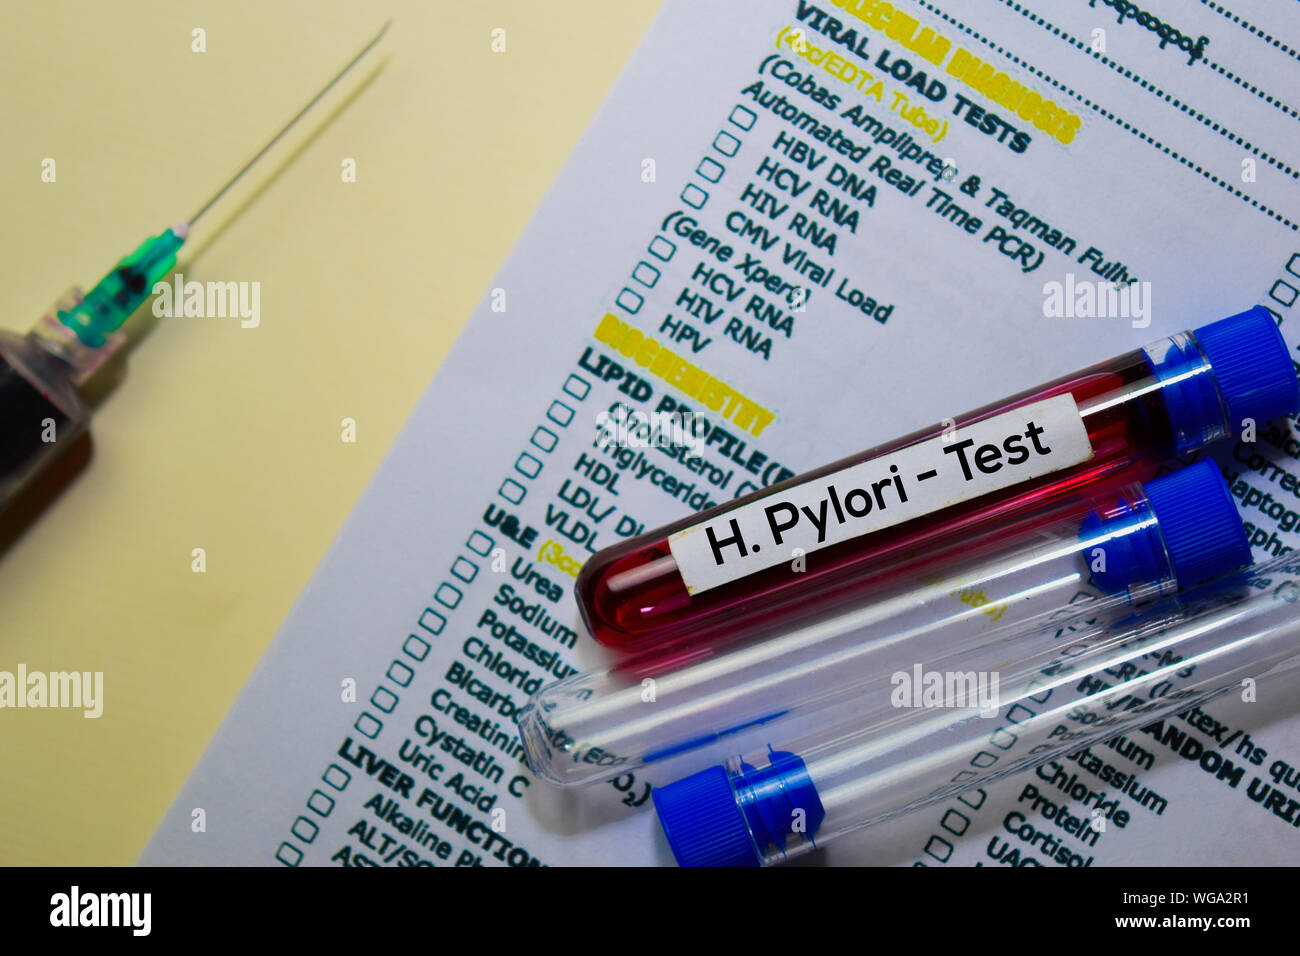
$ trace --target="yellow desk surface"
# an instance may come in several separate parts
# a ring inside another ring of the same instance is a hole
[[[58,497],[0,551],[0,669],[103,671],[103,717],[86,720],[78,710],[0,709],[0,864],[131,864],[137,856],[501,263],[658,8],[658,0],[431,0],[389,3],[131,0],[121,3],[61,2],[0,5],[0,183],[3,259],[0,328],[22,332],[71,283],[88,287],[142,239],[187,216],[377,30],[387,16],[396,18],[380,48],[193,235],[177,266],[189,280],[260,282],[260,326],[242,329],[238,318],[133,318],[138,339],[122,379],[97,408],[90,460]],[[341,440],[344,418],[356,420],[356,443]],[[505,29],[505,53],[491,51],[493,29]],[[356,160],[356,183],[343,183],[343,160]],[[195,548],[205,549],[206,572],[191,569]],[[42,181],[45,159],[54,159],[55,182]],[[195,28],[203,29],[206,52],[193,51]]]

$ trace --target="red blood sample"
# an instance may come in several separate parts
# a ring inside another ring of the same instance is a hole
[[[600,551],[585,564],[575,587],[589,631],[602,644],[625,651],[652,651],[658,666],[673,666],[709,653],[722,644],[849,602],[880,585],[888,575],[921,570],[906,559],[914,554],[931,562],[1026,509],[1088,486],[1097,492],[1154,476],[1159,461],[1174,452],[1175,437],[1166,405],[1145,352],[1137,350],[971,414],[956,422],[959,427],[1066,392],[1075,398],[1095,455],[1078,465],[823,548],[806,554],[804,571],[794,571],[787,561],[693,595],[688,592],[667,541],[672,534],[760,499],[943,433],[939,425],[841,460]]]

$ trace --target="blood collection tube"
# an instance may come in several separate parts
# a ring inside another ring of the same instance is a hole
[[[1300,385],[1286,345],[1269,311],[1259,307],[1160,341],[938,426],[834,463],[600,551],[585,564],[575,587],[586,625],[597,641],[625,652],[656,648],[668,660],[687,660],[712,643],[732,640],[852,599],[907,556],[965,542],[979,529],[1003,524],[1019,513],[1086,486],[1102,489],[1152,477],[1160,460],[1198,449],[1254,423],[1300,411]]]
[[[1020,520],[951,546],[934,562],[921,555],[914,563],[924,569],[903,586],[895,574],[862,590],[859,601],[776,634],[763,634],[708,658],[665,670],[641,666],[634,658],[609,669],[571,676],[538,690],[517,718],[529,766],[540,776],[561,785],[590,783],[703,748],[761,726],[764,733],[788,735],[784,727],[854,713],[865,687],[912,661],[926,663],[1036,627],[1055,634],[1070,614],[1086,617],[1091,627],[1132,615],[1134,608],[1250,564],[1251,553],[1243,523],[1225,481],[1215,464],[1201,462],[1141,485],[1132,485],[1101,497],[1069,496],[1021,514]]]
[[[1037,633],[936,664],[949,672],[1000,677],[986,710],[971,705],[970,685],[952,685],[938,706],[898,707],[885,680],[874,694],[874,705],[855,721],[777,743],[656,789],[653,802],[679,865],[746,866],[776,864],[823,845],[838,836],[929,805],[1018,771],[1039,767],[1193,708],[1250,680],[1283,671],[1300,662],[1300,565],[1293,553],[1169,607],[1163,605],[1081,639],[1076,633],[1060,639]],[[1080,834],[1102,827],[1087,807],[1075,807]]]

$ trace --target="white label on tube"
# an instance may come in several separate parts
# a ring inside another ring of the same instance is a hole
[[[1093,450],[1073,396],[1067,393],[1017,408],[773,494],[673,534],[668,541],[689,594],[699,593],[842,541],[883,529],[1090,460]]]

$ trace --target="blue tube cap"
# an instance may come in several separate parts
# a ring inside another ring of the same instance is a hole
[[[791,837],[812,847],[826,813],[803,759],[796,754],[768,748],[766,765],[756,767],[741,761],[734,781],[725,767],[714,767],[653,791],[654,800],[663,829],[680,866],[761,866],[764,853],[785,854]]]
[[[1221,472],[1207,460],[1145,483],[1145,502],[1132,505],[1122,499],[1103,517],[1093,510],[1080,528],[1080,537],[1095,542],[1105,553],[1105,562],[1093,571],[1093,581],[1106,593],[1120,593],[1132,587],[1161,580],[1170,568],[1179,586],[1188,587],[1251,564],[1251,552],[1244,525]]]
[[[659,819],[675,858],[681,867],[757,867],[760,862],[743,813],[738,805],[724,768],[715,766],[654,790],[652,795]]]
[[[1261,422],[1300,412],[1300,386],[1288,347],[1271,313],[1260,305],[1249,310],[1195,329],[1193,335],[1210,365],[1228,411],[1230,431],[1238,431],[1246,418]]]
[[[1269,310],[1259,306],[1148,347],[1146,352],[1159,383],[1174,435],[1174,449],[1178,454],[1194,451],[1241,429],[1246,419],[1262,422],[1300,411],[1300,385],[1286,344]]]
[[[1149,482],[1146,486],[1148,501],[1158,521],[1179,585],[1187,587],[1238,569],[1252,562],[1251,549],[1244,525],[1228,487],[1218,467],[1207,460]]]

